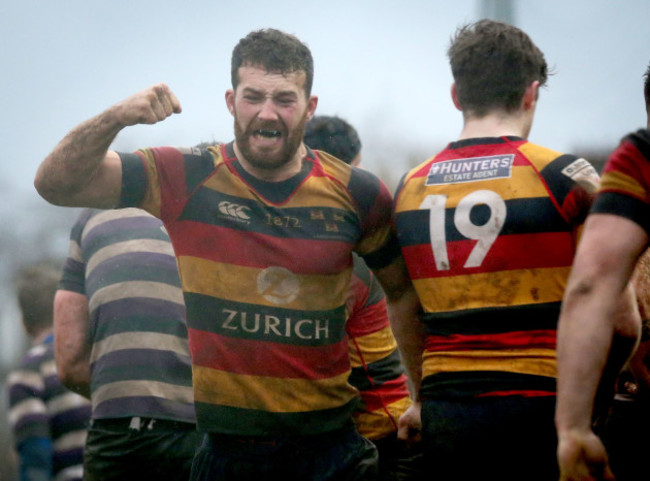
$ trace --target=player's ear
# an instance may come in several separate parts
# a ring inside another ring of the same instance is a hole
[[[462,109],[458,99],[455,83],[452,83],[451,88],[451,94],[452,100],[456,108],[460,111],[462,111]]]
[[[227,107],[231,114],[234,116],[235,110],[234,106],[235,100],[235,91],[232,89],[228,89],[225,93],[225,99]]]

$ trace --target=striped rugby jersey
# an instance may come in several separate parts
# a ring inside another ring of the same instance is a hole
[[[104,210],[86,209],[82,211],[71,231],[69,253],[59,288],[87,295],[90,310],[91,360],[91,398],[93,406],[92,419],[141,416],[191,423],[195,422],[192,390],[191,369],[184,304],[173,249],[160,220],[139,209]]]
[[[87,423],[90,417],[91,406],[88,400],[67,389],[60,383],[55,366],[53,341],[54,337],[50,335],[41,343],[30,349],[19,366],[9,374],[7,381],[9,400],[9,422],[17,448],[24,442],[32,438],[49,438],[52,444],[52,479],[59,481],[82,480],[83,449],[85,444]]]
[[[603,169],[601,185],[592,210],[596,213],[613,214],[628,218],[641,226],[650,236],[650,129],[641,129],[626,136],[609,158]]]
[[[249,175],[236,160],[232,143],[203,149],[154,148],[121,155],[123,171],[122,204],[137,205],[162,218],[174,246],[185,295],[193,369],[194,393],[199,430],[252,436],[316,434],[335,430],[350,422],[359,394],[348,382],[350,364],[345,325],[347,319],[346,300],[352,269],[352,251],[356,250],[374,268],[390,263],[399,252],[390,229],[392,198],[385,186],[373,174],[351,167],[326,154],[309,150],[300,173],[282,182],[266,182]]]
[[[413,169],[402,179],[396,198],[396,224],[402,252],[423,307],[426,338],[423,360],[422,397],[446,397],[496,395],[554,395],[556,371],[556,328],[560,305],[575,250],[577,233],[588,212],[592,193],[597,188],[598,172],[585,160],[556,152],[515,137],[469,139],[451,143],[445,150]]]
[[[407,381],[395,338],[389,323],[384,294],[378,281],[360,257],[354,255],[354,269],[351,284],[351,300],[353,304],[347,326],[349,340],[352,371],[349,382],[360,391],[362,402],[354,415],[355,423],[360,433],[369,439],[376,440],[396,433],[398,419],[411,404]]]

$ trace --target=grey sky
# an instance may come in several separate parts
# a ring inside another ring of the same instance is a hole
[[[316,66],[314,93],[320,97],[318,113],[342,115],[358,127],[366,148],[366,166],[372,170],[376,163],[389,161],[398,175],[404,169],[403,158],[408,147],[429,154],[459,133],[462,119],[448,98],[451,79],[444,52],[455,27],[478,18],[479,0],[379,0],[277,1],[245,0],[234,2],[191,0],[182,1],[114,0],[105,3],[91,0],[31,0],[3,3],[0,7],[2,122],[0,132],[4,157],[2,181],[9,188],[33,196],[32,177],[39,162],[69,129],[115,102],[151,84],[164,80],[175,91],[183,106],[183,113],[155,126],[134,127],[121,133],[113,147],[127,150],[146,145],[186,145],[209,140],[230,140],[233,122],[224,105],[223,93],[229,86],[229,59],[233,45],[250,30],[271,26],[296,34],[312,48]],[[650,0],[607,1],[603,0],[522,0],[515,3],[516,23],[530,34],[556,72],[543,92],[530,140],[567,151],[579,146],[610,147],[622,134],[641,125],[644,119],[640,79],[650,59]]]
[[[190,145],[205,141],[231,139],[233,122],[224,105],[224,92],[229,86],[229,64],[232,48],[242,36],[257,28],[274,27],[297,35],[311,47],[315,60],[314,93],[320,97],[317,113],[342,115],[358,128],[364,145],[364,166],[397,178],[407,169],[407,156],[414,154],[423,160],[460,133],[462,116],[454,109],[449,96],[451,78],[445,53],[450,37],[459,25],[479,18],[479,0],[299,0],[243,0],[227,2],[212,0],[110,0],[6,0],[0,3],[0,147],[2,154],[0,186],[4,202],[0,203],[0,217],[17,239],[40,236],[44,247],[63,255],[68,224],[53,218],[57,228],[42,225],[42,211],[61,209],[45,205],[31,185],[37,165],[72,127],[126,97],[156,82],[166,82],[179,97],[184,112],[154,126],[136,126],[121,132],[113,148],[128,150],[151,145]],[[515,0],[515,23],[528,32],[542,50],[556,74],[550,78],[548,89],[543,90],[530,140],[560,150],[613,148],[624,133],[642,126],[645,121],[641,89],[642,76],[650,59],[650,0]],[[15,333],[16,323],[0,322],[2,357],[11,356],[21,347],[5,334]],[[0,266],[7,266],[17,253],[4,251]],[[20,260],[33,254],[21,251]]]

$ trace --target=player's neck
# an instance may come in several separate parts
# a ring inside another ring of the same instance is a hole
[[[463,128],[459,137],[459,140],[474,138],[510,136],[515,136],[527,139],[533,119],[522,113],[507,114],[502,112],[494,112],[481,117],[477,117],[469,115],[465,116]]]
[[[251,175],[261,180],[271,182],[279,182],[290,178],[297,174],[302,168],[302,160],[308,151],[302,143],[293,156],[290,161],[276,168],[270,169],[262,169],[254,166],[246,159],[235,141],[234,146],[235,153],[243,169]]]

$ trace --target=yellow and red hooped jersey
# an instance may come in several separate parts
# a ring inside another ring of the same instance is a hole
[[[349,384],[350,358],[345,326],[348,314],[346,303],[352,269],[352,251],[359,253],[374,268],[390,263],[399,253],[391,229],[391,195],[375,175],[349,166],[324,153],[307,152],[301,172],[283,182],[265,182],[248,175],[235,157],[232,143],[217,145],[206,150],[163,147],[139,151],[135,154],[121,154],[123,166],[122,205],[136,205],[161,218],[169,234],[177,258],[186,307],[197,422],[199,430],[253,436],[301,435],[332,431],[348,424],[358,401],[358,392]]]
[[[617,148],[610,156],[603,169],[601,184],[592,211],[596,213],[602,213],[618,215],[629,219],[640,225],[650,235],[650,129],[641,129],[624,137]]]
[[[354,414],[355,423],[359,432],[370,440],[377,440],[397,433],[399,418],[412,403],[407,380],[396,341],[388,319],[385,295],[378,281],[360,257],[355,255],[353,273],[350,286],[350,313],[346,328],[348,335],[352,368],[349,382],[360,391],[361,401]]]
[[[575,250],[577,233],[589,210],[592,194],[597,187],[598,174],[587,160],[556,152],[515,137],[465,139],[451,143],[444,151],[408,172],[400,183],[395,200],[396,228],[403,255],[422,304],[427,335],[423,357],[422,396],[551,395],[555,393],[556,359],[555,354],[556,328],[560,305]]]

